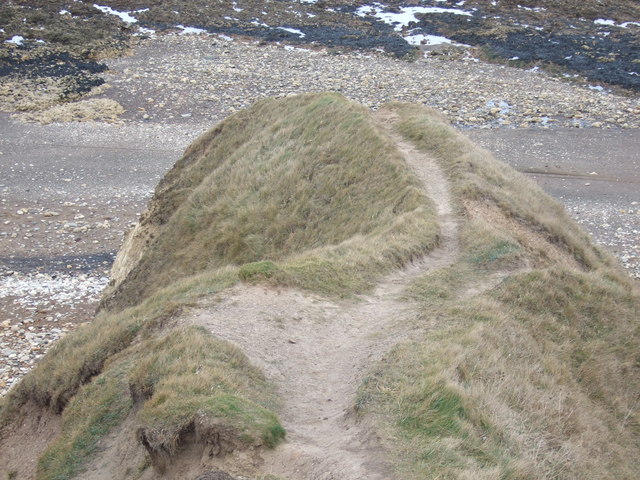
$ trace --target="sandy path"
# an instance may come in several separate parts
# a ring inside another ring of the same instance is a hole
[[[447,182],[435,162],[393,134],[388,127],[394,116],[385,111],[377,116],[384,129],[393,139],[409,165],[436,204],[441,228],[441,246],[420,261],[384,279],[372,294],[353,301],[336,302],[306,293],[288,289],[273,291],[262,287],[242,285],[225,294],[217,304],[210,300],[189,319],[209,329],[212,333],[239,346],[278,388],[283,402],[279,414],[288,433],[287,442],[264,455],[263,472],[279,475],[291,480],[326,480],[393,479],[392,467],[384,461],[383,449],[377,436],[358,420],[354,413],[357,389],[371,366],[392,346],[410,333],[409,321],[416,313],[414,305],[398,298],[409,281],[428,270],[448,266],[457,258],[457,227],[450,204]]]

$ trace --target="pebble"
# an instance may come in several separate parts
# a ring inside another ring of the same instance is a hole
[[[74,328],[74,323],[63,323],[62,328],[51,329],[44,325],[37,328],[25,326],[25,322],[9,326],[3,321],[0,325],[0,353],[4,359],[0,366],[0,396],[4,396],[35,364],[57,340]]]
[[[18,313],[18,317],[0,322],[0,350],[4,359],[0,367],[0,396],[5,395],[11,387],[20,380],[46,352],[51,345],[78,325],[76,307],[95,304],[108,281],[106,277],[79,275],[17,274],[0,278],[0,301],[5,305],[9,304],[14,312]],[[37,322],[26,314],[45,314],[50,310],[55,309],[57,305],[64,305],[64,309]]]
[[[566,127],[583,128],[640,127],[640,99],[594,90],[532,71],[474,61],[474,49],[455,56],[426,56],[410,62],[375,53],[349,52],[331,56],[326,49],[308,48],[286,49],[281,45],[262,45],[249,41],[222,42],[205,35],[165,35],[142,41],[133,56],[107,60],[110,70],[104,77],[111,87],[107,94],[126,108],[125,119],[137,121],[182,122],[210,120],[211,124],[262,98],[284,96],[307,92],[337,91],[349,98],[374,109],[391,100],[425,104],[440,111],[459,127],[496,128]]]

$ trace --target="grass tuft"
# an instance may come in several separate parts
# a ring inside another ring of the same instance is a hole
[[[264,261],[254,262],[243,265],[238,272],[239,278],[243,281],[253,281],[270,278],[276,274],[278,267],[271,261],[266,260]]]

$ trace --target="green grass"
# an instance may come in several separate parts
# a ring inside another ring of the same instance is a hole
[[[41,456],[38,463],[38,480],[64,480],[73,478],[79,473],[89,457],[96,452],[100,440],[126,417],[133,403],[127,393],[126,369],[129,365],[120,363],[81,390],[64,412],[62,432],[58,438]]]
[[[270,278],[277,272],[278,268],[273,262],[267,260],[267,261],[252,262],[244,265],[239,269],[238,274],[239,278],[244,281],[249,281]]]
[[[138,359],[130,374],[130,387],[137,399],[147,399],[138,414],[148,446],[155,450],[173,451],[179,443],[179,435],[190,425],[204,416],[224,420],[225,426],[235,429],[235,436],[251,444],[263,444],[268,447],[274,447],[285,435],[276,417],[269,409],[274,407],[274,400],[261,373],[251,365],[240,350],[225,343],[211,338],[203,328],[193,328],[171,334],[162,339],[149,341],[129,353]]]

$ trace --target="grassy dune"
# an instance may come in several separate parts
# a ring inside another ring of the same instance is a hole
[[[429,273],[414,284],[408,295],[422,306],[416,325],[424,329],[423,337],[396,347],[367,378],[359,392],[358,409],[377,416],[390,435],[399,440],[395,452],[402,478],[534,479],[547,478],[637,478],[640,473],[640,420],[639,407],[640,296],[637,286],[616,268],[610,257],[591,245],[586,235],[565,215],[560,206],[525,178],[500,163],[437,119],[432,111],[409,105],[392,106],[399,115],[398,131],[423,151],[431,153],[448,173],[460,215],[462,256],[453,267]]]
[[[433,248],[437,242],[437,226],[434,220],[433,206],[408,172],[394,146],[380,134],[365,108],[349,103],[338,94],[311,94],[280,100],[266,100],[224,121],[197,140],[158,186],[149,211],[141,221],[141,228],[157,231],[141,258],[124,269],[128,273],[105,304],[111,310],[133,305],[158,289],[182,278],[207,270],[268,260],[275,265],[274,278],[278,283],[312,289],[323,293],[347,295],[370,287],[380,275]]]
[[[40,457],[38,479],[60,479],[77,477],[103,437],[126,419],[133,419],[141,443],[145,446],[155,467],[162,470],[193,434],[204,442],[217,442],[220,450],[253,447],[274,447],[286,434],[272,410],[277,401],[262,376],[241,352],[199,330],[175,326],[172,321],[184,307],[242,281],[296,286],[341,297],[369,289],[382,274],[397,268],[438,244],[438,233],[433,205],[417,186],[394,146],[378,131],[367,110],[331,93],[265,101],[224,121],[194,143],[158,187],[140,227],[148,233],[137,238],[141,260],[121,267],[130,274],[109,296],[105,307],[92,322],[57,343],[31,373],[0,402],[0,418],[4,425],[19,417],[25,404],[36,405],[62,415],[62,433]]]
[[[117,278],[95,320],[61,340],[0,404],[2,425],[17,421],[28,404],[62,415],[62,432],[39,458],[39,480],[77,478],[107,433],[129,421],[158,472],[167,466],[185,444],[197,437],[218,453],[236,449],[274,447],[286,435],[274,412],[279,400],[262,375],[240,351],[198,328],[175,325],[180,310],[242,281],[296,287],[339,298],[368,290],[384,275],[434,248],[440,240],[434,207],[405,166],[401,155],[368,111],[334,94],[314,94],[262,102],[222,122],[194,143],[158,186],[150,207],[116,261]],[[396,130],[405,140],[435,159],[448,177],[458,222],[460,256],[453,266],[429,272],[411,285],[405,296],[418,308],[411,341],[398,344],[367,376],[357,395],[357,411],[373,416],[390,439],[400,479],[638,478],[640,474],[640,330],[640,295],[636,284],[568,218],[561,207],[531,182],[491,157],[444,123],[434,111],[412,105],[391,104]]]

